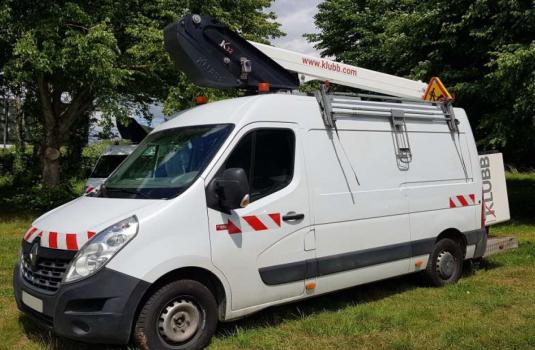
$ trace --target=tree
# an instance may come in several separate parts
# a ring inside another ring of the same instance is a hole
[[[419,1],[411,0],[394,1],[390,0],[328,0],[319,5],[319,12],[315,18],[320,33],[307,36],[324,55],[333,56],[345,62],[389,73],[427,81],[433,76],[439,76],[456,96],[456,105],[466,109],[476,132],[480,147],[484,149],[501,148],[504,152],[508,163],[522,167],[535,166],[535,129],[533,119],[535,112],[532,101],[535,97],[534,77],[535,1],[509,0],[478,0],[474,1],[454,0]]]
[[[268,13],[263,10],[270,5],[271,0],[248,0],[244,1],[208,0],[203,1],[173,0],[152,1],[74,0],[70,1],[52,0],[46,1],[14,0],[4,0],[0,7],[0,61],[7,77],[37,97],[37,101],[27,101],[39,104],[43,136],[40,153],[43,165],[42,177],[45,185],[54,186],[60,184],[60,147],[69,139],[73,129],[81,118],[87,118],[97,107],[107,115],[121,116],[131,107],[144,109],[148,103],[158,100],[163,101],[171,87],[185,89],[188,85],[173,66],[163,47],[163,27],[190,12],[216,16],[235,29],[241,30],[247,37],[262,41],[282,35],[273,13]]]

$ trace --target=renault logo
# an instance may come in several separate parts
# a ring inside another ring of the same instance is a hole
[[[32,246],[29,253],[29,259],[30,267],[34,270],[36,269],[38,261],[38,257],[39,247],[40,246],[39,241],[36,241]]]

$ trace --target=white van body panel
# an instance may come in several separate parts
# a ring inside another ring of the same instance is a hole
[[[358,119],[338,120],[338,133],[323,128],[309,130],[307,134],[307,161],[311,193],[311,200],[317,243],[317,255],[319,259],[410,241],[408,209],[407,199],[401,187],[405,180],[406,174],[398,169],[395,162],[395,156],[388,119],[376,119],[366,121]],[[316,293],[328,292],[353,285],[368,282],[378,275],[388,277],[409,272],[409,260],[405,259],[369,267],[330,274],[318,278]],[[384,158],[375,157],[377,153],[383,154]]]
[[[454,109],[459,125],[459,133],[452,133],[445,122],[406,121],[413,159],[409,164],[401,164],[396,157],[391,125],[388,118],[350,117],[337,119],[337,131],[324,127],[317,101],[312,97],[278,94],[267,94],[227,100],[196,107],[157,127],[153,132],[184,126],[233,123],[234,129],[202,173],[188,189],[177,197],[166,200],[120,199],[82,197],[44,216],[33,224],[41,229],[66,231],[101,230],[118,221],[135,214],[139,221],[139,234],[108,262],[107,268],[152,283],[168,273],[183,267],[200,267],[213,273],[225,287],[226,309],[222,319],[233,319],[269,306],[411,272],[425,268],[429,252],[414,257],[415,245],[424,241],[430,244],[444,231],[466,232],[480,229],[481,177],[474,140],[464,110]],[[294,176],[287,186],[228,214],[207,207],[205,189],[242,137],[254,129],[290,129],[295,136]],[[243,217],[254,216],[263,220],[267,228],[257,232],[246,224]],[[234,235],[220,228],[230,219],[241,225],[242,232]],[[286,223],[280,219],[290,213],[303,213],[304,219]],[[306,278],[292,279],[292,274],[299,268],[306,268]],[[475,246],[468,246],[466,259],[474,254]],[[304,288],[310,282],[317,283],[314,289]],[[276,281],[279,277],[288,281],[281,283]]]
[[[136,214],[144,208],[152,208],[148,210],[153,212],[153,208],[165,204],[165,201],[150,200],[143,200],[104,198],[99,198],[82,196],[40,217],[34,221],[33,225],[44,231],[69,232],[75,233],[89,231],[94,231],[98,232],[115,223],[121,220]]]

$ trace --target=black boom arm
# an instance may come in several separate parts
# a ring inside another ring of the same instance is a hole
[[[178,22],[168,25],[164,30],[164,39],[165,47],[178,68],[185,73],[188,79],[199,86],[217,88],[240,88],[250,90],[256,90],[258,83],[269,83],[272,90],[290,90],[295,89],[300,85],[296,74],[288,71],[263,53],[238,34],[213,18],[196,15],[187,15]]]

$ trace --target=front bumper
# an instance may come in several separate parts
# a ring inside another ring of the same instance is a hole
[[[42,324],[53,329],[56,334],[72,339],[89,343],[108,344],[125,344],[129,341],[136,310],[141,299],[150,285],[149,283],[110,269],[105,268],[89,278],[75,283],[62,285],[56,293],[52,294],[40,292],[23,280],[19,263],[14,270],[13,282],[15,297],[17,305],[20,310],[36,319]],[[38,312],[25,305],[22,301],[22,290],[43,301],[43,312]]]

